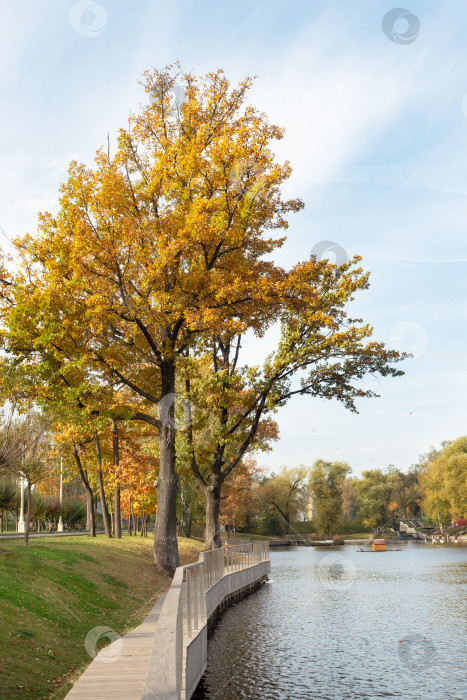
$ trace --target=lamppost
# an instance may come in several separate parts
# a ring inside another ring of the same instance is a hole
[[[25,529],[24,512],[24,478],[22,473],[20,479],[20,515],[18,523],[18,532],[24,533]]]
[[[57,532],[64,532],[62,515],[63,497],[63,459],[61,456],[60,465],[60,514],[57,528]]]

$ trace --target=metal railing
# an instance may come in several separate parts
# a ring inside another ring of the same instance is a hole
[[[226,546],[215,550],[211,550],[201,553],[199,562],[177,568],[160,615],[157,630],[157,645],[154,646],[149,663],[152,672],[147,675],[143,699],[162,697],[173,700],[180,700],[182,691],[182,683],[187,647],[204,627],[213,611],[208,608],[208,593],[222,578],[269,560],[269,545],[266,540]]]
[[[227,575],[260,563],[269,559],[269,547],[268,542],[259,541],[227,546],[214,550],[210,550],[203,553],[203,560],[183,567],[184,576],[183,583],[183,610],[184,625],[183,629],[184,637],[190,639],[196,631],[206,623],[207,614],[206,609],[206,592],[222,578]]]

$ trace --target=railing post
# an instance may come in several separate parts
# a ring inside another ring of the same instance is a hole
[[[204,619],[207,619],[207,602],[206,597],[207,591],[209,587],[208,576],[207,571],[208,573],[208,564],[205,555],[204,560],[202,574],[202,592],[201,597],[202,603],[202,607]]]
[[[198,630],[198,587],[197,583],[198,577],[197,566],[193,570],[193,598],[194,620],[194,625],[193,623],[194,630]]]
[[[189,639],[192,635],[191,614],[191,592],[190,588],[191,570],[187,568],[186,573],[186,587],[185,591],[186,599],[186,606],[187,628],[187,635]]]
[[[183,661],[184,657],[183,650],[183,598],[180,594],[178,604],[177,630],[176,647],[176,692],[179,700],[181,700],[182,688],[183,666]],[[182,587],[183,585],[183,576],[182,578]]]
[[[204,568],[202,564],[200,564],[199,569],[199,613],[202,621],[203,620],[204,612],[203,600],[204,596]]]

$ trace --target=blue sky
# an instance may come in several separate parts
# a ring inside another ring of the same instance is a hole
[[[398,380],[367,381],[382,397],[359,403],[359,415],[351,414],[336,403],[299,396],[277,414],[281,436],[272,453],[260,457],[259,462],[275,470],[283,464],[311,463],[316,459],[347,459],[354,471],[393,464],[405,470],[433,445],[466,434],[467,340],[467,167],[467,10],[462,2],[419,1],[403,7],[410,13],[396,21],[383,32],[382,22],[394,3],[375,0],[341,0],[237,2],[121,0],[19,0],[3,4],[0,31],[1,62],[0,225],[8,237],[35,231],[37,210],[56,210],[58,188],[73,157],[90,165],[96,149],[112,137],[146,98],[138,82],[143,70],[180,60],[185,70],[200,74],[221,66],[234,82],[246,74],[258,75],[251,99],[287,132],[277,149],[279,159],[289,159],[295,171],[285,191],[304,200],[305,210],[291,218],[288,239],[277,260],[287,267],[306,257],[319,241],[332,240],[350,254],[359,253],[371,275],[371,288],[356,300],[352,313],[374,324],[376,338],[415,355],[405,366],[406,375]],[[267,344],[248,341],[250,359],[261,359]],[[398,38],[410,29],[406,44]],[[274,341],[274,329],[266,338]]]

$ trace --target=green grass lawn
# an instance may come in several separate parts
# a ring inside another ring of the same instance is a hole
[[[0,696],[3,700],[21,698],[40,700],[47,698],[62,699],[71,687],[71,682],[92,660],[85,647],[85,636],[96,626],[107,626],[120,635],[138,625],[171,582],[168,578],[158,573],[153,565],[152,538],[130,537],[125,534],[121,540],[108,540],[101,534],[94,539],[87,536],[31,539],[29,548],[25,548],[20,540],[0,541],[0,603],[1,623],[0,646]],[[197,560],[203,543],[181,538],[179,544],[181,564]]]
[[[259,535],[254,533],[238,532],[234,533],[230,533],[230,539],[228,538],[227,533],[222,531],[220,534],[222,544],[227,543],[234,544],[238,541],[245,540],[247,539],[252,541],[267,540],[276,539],[272,536]]]

